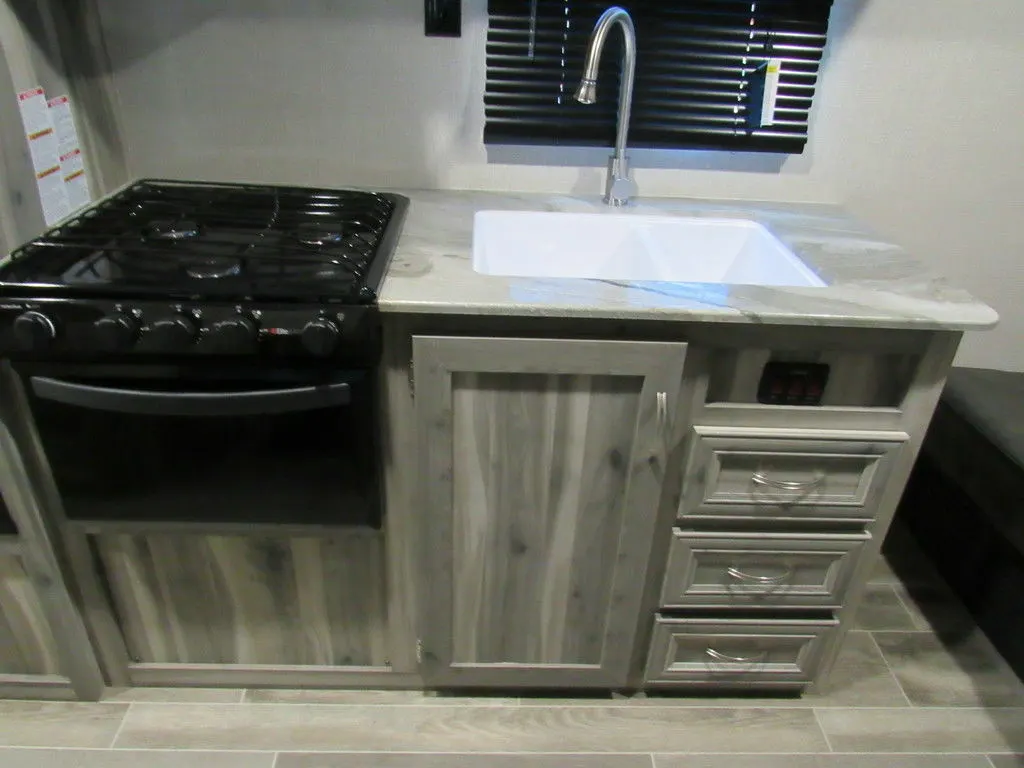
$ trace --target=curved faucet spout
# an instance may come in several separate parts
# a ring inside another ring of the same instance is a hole
[[[604,202],[615,206],[625,205],[637,192],[635,184],[630,177],[626,152],[636,65],[636,35],[633,21],[627,10],[613,5],[603,13],[596,23],[590,37],[582,79],[575,95],[576,100],[584,104],[592,104],[596,101],[599,63],[607,37],[612,27],[617,25],[621,28],[624,40],[615,150],[610,162]]]

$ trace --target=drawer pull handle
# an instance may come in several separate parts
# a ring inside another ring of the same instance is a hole
[[[657,417],[658,427],[663,433],[667,431],[668,421],[668,397],[667,392],[659,391],[656,396],[657,406]]]
[[[820,474],[808,481],[788,481],[778,480],[771,478],[761,471],[757,471],[752,474],[751,479],[755,485],[792,492],[803,492],[812,490],[820,485],[825,480],[825,474]]]
[[[754,664],[759,663],[765,660],[767,656],[767,652],[763,652],[754,656],[748,657],[733,656],[722,653],[711,647],[706,648],[706,655],[714,661],[722,663],[747,664]]]
[[[792,568],[787,568],[784,573],[777,576],[757,576],[746,573],[734,567],[729,567],[726,572],[728,576],[738,581],[767,586],[773,586],[785,583],[793,574]]]

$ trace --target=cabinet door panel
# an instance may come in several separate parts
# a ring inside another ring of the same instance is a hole
[[[19,557],[12,555],[0,555],[0,675],[61,675],[59,654],[37,593]]]
[[[458,373],[453,378],[454,428],[457,464],[454,479],[454,658],[460,662],[582,663],[600,664],[602,634],[611,583],[611,567],[621,521],[642,381],[641,377],[562,376]]]
[[[653,524],[658,502],[668,420],[681,380],[684,345],[578,341],[417,337],[416,342],[417,399],[424,464],[427,598],[423,674],[432,685],[625,685]]]

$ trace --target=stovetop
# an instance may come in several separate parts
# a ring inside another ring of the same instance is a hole
[[[144,180],[135,183],[12,252],[9,262],[0,266],[0,357],[48,362],[172,362],[200,358],[247,357],[253,360],[315,360],[373,365],[379,354],[380,336],[376,297],[395,246],[408,201],[400,196],[381,193],[215,183]]]
[[[393,249],[397,225],[406,202],[399,196],[368,192],[322,190],[290,187],[142,180],[12,252],[9,264],[0,267],[0,291],[66,296],[187,297],[209,299],[265,299],[282,300],[319,298],[363,304],[373,304]]]

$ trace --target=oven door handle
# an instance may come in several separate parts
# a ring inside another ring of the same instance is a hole
[[[36,397],[75,406],[97,410],[136,414],[172,416],[244,416],[305,411],[328,407],[348,405],[352,399],[349,381],[286,389],[227,392],[167,392],[101,387],[64,381],[55,378],[33,376],[30,381]]]

